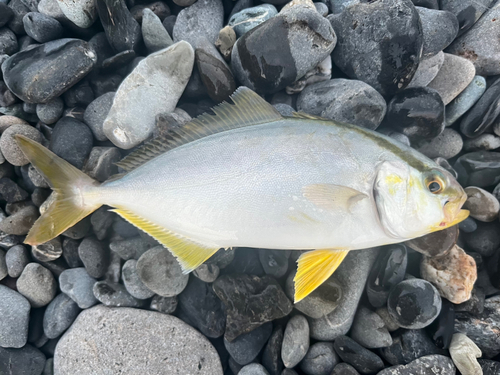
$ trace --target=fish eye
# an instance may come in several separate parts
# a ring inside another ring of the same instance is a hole
[[[438,193],[442,192],[443,189],[442,182],[436,179],[432,180],[427,183],[427,186],[430,192],[434,194],[438,194]]]

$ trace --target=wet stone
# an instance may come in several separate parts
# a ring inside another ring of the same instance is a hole
[[[334,367],[338,364],[340,360],[333,347],[333,343],[327,342],[318,342],[312,345],[311,345],[306,355],[300,364],[301,370],[307,375],[331,375]]]
[[[23,18],[24,29],[25,29],[27,34],[36,41],[40,43],[45,43],[57,39],[61,37],[63,33],[63,28],[61,24],[54,18],[41,13],[35,12],[31,12],[26,14]]]
[[[63,293],[61,293],[55,297],[53,301],[48,305],[44,315],[43,323],[44,335],[50,339],[58,338],[73,322],[81,310],[78,306],[70,297]]]
[[[464,142],[460,134],[456,131],[447,127],[436,137],[430,140],[422,140],[414,142],[413,147],[418,151],[430,158],[434,158],[441,157],[445,159],[450,159],[459,154],[463,147]]]
[[[418,329],[423,328],[431,324],[437,317],[441,309],[441,298],[437,289],[430,283],[421,279],[412,279],[403,281],[395,286],[390,292],[387,305],[389,312],[401,327],[409,329]]]
[[[475,151],[477,152],[468,153],[461,156],[457,159],[453,167],[458,172],[458,182],[463,186],[476,186],[482,188],[498,184],[500,181],[500,153],[487,151]]]
[[[92,149],[93,141],[92,133],[88,127],[82,122],[70,117],[63,117],[58,121],[54,127],[49,145],[49,149],[54,153],[79,169],[82,168],[86,159],[89,155]]]
[[[475,219],[484,222],[490,222],[496,220],[498,217],[500,209],[500,203],[494,195],[485,190],[478,187],[471,186],[464,188],[467,195],[467,200],[462,208],[470,210],[470,216]]]
[[[232,341],[241,334],[249,332],[265,323],[285,316],[289,314],[293,307],[283,291],[276,281],[271,276],[265,276],[261,277],[242,274],[240,275],[224,275],[219,277],[213,284],[213,288],[218,297],[222,300],[226,307],[227,317],[225,337],[228,341]]]
[[[25,246],[21,245],[15,245],[8,250],[5,255],[5,263],[9,277],[16,278],[20,276],[25,267],[30,261],[30,256],[28,251]]]
[[[391,95],[406,87],[410,82],[418,66],[423,42],[422,28],[417,10],[411,3],[400,0],[385,0],[376,2],[358,3],[348,7],[342,13],[327,16],[338,36],[338,44],[333,53],[333,61],[341,70],[351,78],[363,81],[371,85],[383,95]],[[372,25],[376,24],[385,31],[383,39],[373,31]],[[389,46],[397,46],[396,50]]]
[[[90,276],[97,279],[101,277],[105,274],[107,267],[109,263],[109,253],[96,238],[92,237],[88,237],[83,239],[78,248],[78,253],[79,257],[83,263],[85,268]]]
[[[489,257],[493,255],[497,250],[500,246],[500,238],[499,223],[496,221],[488,223],[477,222],[478,228],[472,233],[465,233],[463,237],[467,246],[468,250],[476,252],[484,256]]]
[[[409,375],[417,373],[423,374],[444,375],[452,375],[456,374],[456,369],[451,359],[443,355],[429,355],[417,359],[414,361],[406,365],[401,365],[387,368],[379,372],[377,375]]]
[[[246,365],[253,361],[264,346],[272,332],[272,323],[268,322],[250,332],[241,335],[230,343],[227,339],[224,339],[224,346],[235,362],[241,365]]]
[[[297,109],[306,113],[323,117],[364,127],[373,130],[379,126],[383,119],[386,113],[386,104],[384,99],[377,91],[367,84],[361,81],[343,79],[339,78],[312,84],[305,88],[300,94],[297,100]]]
[[[276,326],[273,331],[265,347],[262,352],[262,357],[261,362],[269,373],[271,375],[280,375],[283,369],[284,365],[281,359],[281,350],[283,339],[284,332],[282,326]]]
[[[385,367],[381,358],[372,352],[366,349],[347,336],[338,336],[334,342],[334,349],[343,361],[351,365],[362,374],[369,374],[376,373]]]
[[[36,113],[39,119],[46,124],[50,125],[55,123],[59,120],[62,115],[64,107],[63,101],[58,96],[52,100],[44,104],[38,104],[36,107]]]
[[[88,43],[77,39],[58,39],[15,54],[2,65],[4,80],[10,90],[24,101],[30,103],[46,103],[59,96],[86,75],[93,67],[96,62],[96,55]],[[37,76],[44,76],[43,80],[36,79]]]
[[[500,148],[500,137],[492,134],[482,134],[475,138],[471,139],[467,139],[464,143],[464,151],[468,152],[484,150],[488,151],[493,150]]]
[[[446,126],[450,126],[454,123],[472,107],[482,96],[486,90],[486,81],[484,77],[480,76],[475,76],[469,85],[454,99],[446,106]]]
[[[423,46],[422,57],[427,57],[432,56],[445,49],[450,44],[451,44],[457,35],[459,30],[459,26],[457,18],[453,13],[446,11],[430,9],[418,6],[416,8],[419,14],[422,25],[422,32],[424,41]]]
[[[157,295],[155,295],[152,299],[150,305],[150,309],[153,310],[163,313],[167,314],[171,314],[175,312],[177,308],[178,303],[177,296],[171,297],[164,297]]]
[[[392,339],[390,334],[386,327],[384,322],[379,315],[363,306],[360,306],[357,311],[350,332],[350,337],[352,338],[366,348],[370,349],[386,347],[390,346],[392,343]]]
[[[278,14],[276,7],[270,4],[263,4],[261,5],[247,8],[233,14],[229,19],[228,26],[231,26],[235,32],[238,38],[245,34],[245,33]]]
[[[62,292],[69,296],[77,304],[79,308],[84,309],[91,307],[99,302],[98,301],[93,294],[93,286],[97,280],[91,277],[84,268],[80,267],[78,268],[74,268],[63,271],[59,277],[59,284]]]
[[[28,336],[29,315],[31,307],[29,301],[19,293],[3,285],[0,285],[0,313],[2,317],[0,320],[0,366],[2,362],[2,352],[3,348],[21,348],[26,344]]]
[[[384,122],[394,129],[407,136],[412,142],[421,139],[431,139],[439,135],[443,130],[445,126],[444,121],[444,113],[445,107],[442,99],[438,92],[430,88],[424,87],[415,87],[406,89],[395,95],[388,104],[387,113]]]
[[[451,250],[457,241],[459,232],[457,226],[453,226],[443,230],[434,232],[421,237],[416,238],[404,243],[412,249],[429,257],[434,257],[446,254]]]

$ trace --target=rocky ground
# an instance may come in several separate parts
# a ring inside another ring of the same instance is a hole
[[[150,3],[146,0],[0,0],[0,207],[0,375],[126,374],[271,375],[439,374],[500,374],[500,228],[499,220],[500,176],[500,0],[326,0],[314,4],[306,0],[270,0],[266,5],[254,0],[167,0]],[[23,244],[24,235],[50,202],[48,185],[19,150],[12,136],[20,133],[39,142],[100,182],[119,171],[114,164],[143,141],[180,126],[226,98],[241,84],[256,90],[286,116],[296,110],[377,130],[421,151],[455,175],[467,191],[471,217],[458,226],[402,244],[351,252],[331,278],[307,298],[293,306],[293,279],[299,252],[241,248],[220,252],[190,275],[183,275],[174,257],[155,241],[103,207],[50,242],[32,248]]]

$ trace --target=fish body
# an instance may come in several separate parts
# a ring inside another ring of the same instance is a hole
[[[42,243],[54,237],[102,205],[109,205],[120,215],[155,238],[175,255],[186,273],[193,270],[221,248],[240,247],[310,250],[299,258],[295,287],[295,301],[302,299],[329,277],[345,257],[348,251],[400,242],[451,226],[464,219],[468,212],[460,209],[466,198],[464,191],[449,173],[418,152],[387,137],[369,130],[299,113],[292,118],[285,118],[250,89],[242,88],[232,97],[234,105],[226,103],[214,108],[215,116],[203,115],[180,129],[147,144],[124,159],[119,165],[129,171],[124,176],[99,184],[41,146],[23,137],[18,137],[19,145],[30,161],[46,178],[57,196],[49,210],[34,224],[25,242],[32,244]]]

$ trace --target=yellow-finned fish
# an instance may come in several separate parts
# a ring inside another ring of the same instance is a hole
[[[295,302],[299,301],[314,290],[334,272],[349,251],[404,241],[455,225],[468,216],[468,211],[460,209],[467,197],[464,191],[451,174],[420,153],[381,134],[362,128],[300,113],[284,118],[270,105],[248,88],[240,87],[232,97],[233,104],[224,103],[212,109],[215,115],[205,114],[169,134],[153,140],[124,158],[118,165],[128,172],[121,177],[100,184],[34,141],[17,135],[18,144],[31,162],[44,176],[56,194],[55,200],[46,212],[35,222],[26,239],[26,243],[36,245],[52,239],[103,205],[113,206],[115,212],[156,239],[172,252],[186,273],[195,269],[221,248],[242,247],[281,249],[312,250],[301,255],[295,280]]]

